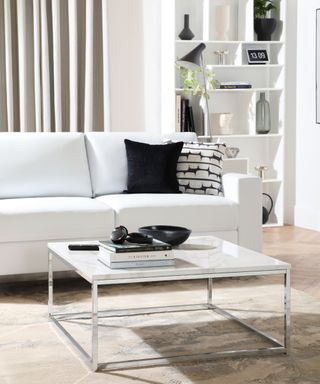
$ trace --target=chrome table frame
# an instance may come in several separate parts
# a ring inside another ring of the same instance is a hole
[[[91,284],[91,294],[92,312],[68,313],[53,313],[53,268],[52,264],[54,255],[70,267],[70,265],[59,255],[53,252],[49,251],[48,260],[49,274],[48,272],[48,304],[49,318],[63,333],[68,338],[81,354],[88,365],[94,371],[101,369],[112,370],[133,368],[167,364],[195,360],[208,360],[225,357],[252,356],[279,354],[288,354],[290,350],[290,304],[291,300],[290,283],[290,268],[277,270],[264,271],[236,272],[213,274],[212,273],[195,275],[156,277],[107,280],[89,281],[81,274],[81,271],[75,271]],[[119,361],[107,363],[99,363],[98,358],[98,318],[129,316],[170,312],[193,311],[197,310],[212,310],[227,319],[235,321],[242,326],[252,331],[271,343],[272,347],[220,351],[197,354],[193,354],[142,359]],[[237,277],[258,276],[260,275],[283,275],[284,279],[284,300],[283,329],[284,339],[283,343],[261,331],[260,330],[212,303],[213,280],[222,277]],[[131,283],[185,280],[202,280],[207,279],[207,302],[204,304],[185,305],[158,307],[132,309],[103,311],[98,311],[98,285],[126,284]],[[91,331],[92,335],[91,344],[91,355],[86,351],[64,327],[61,323],[62,320],[74,320],[87,319],[91,319]]]

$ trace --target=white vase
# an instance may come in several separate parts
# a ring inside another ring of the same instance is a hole
[[[229,135],[233,133],[230,124],[232,120],[233,116],[233,113],[211,113],[210,116],[211,131],[213,135]]]
[[[215,16],[214,19],[214,24],[216,40],[222,40],[220,41],[229,40],[230,20],[230,5],[217,5],[214,9]]]

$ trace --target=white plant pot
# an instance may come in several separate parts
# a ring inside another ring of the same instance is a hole
[[[211,113],[210,116],[211,131],[213,135],[229,135],[233,133],[231,128],[230,125],[233,117],[233,113]]]

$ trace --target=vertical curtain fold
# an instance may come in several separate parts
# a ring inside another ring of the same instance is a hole
[[[52,13],[53,47],[53,61],[54,83],[54,102],[55,124],[55,131],[60,132],[62,131],[62,108],[61,77],[61,47],[60,30],[61,26],[60,21],[60,0],[56,0],[52,2]]]
[[[109,79],[109,41],[108,36],[109,38],[108,27],[108,0],[102,0],[102,13],[101,11],[102,19],[102,33],[103,55],[103,102],[104,100],[103,107],[103,113],[104,131],[110,131],[110,106],[109,102],[110,98]]]
[[[41,18],[40,16],[41,24],[41,50],[42,88],[42,106],[43,114],[42,127],[43,131],[47,132],[51,132],[51,100],[52,96],[50,88],[50,67],[49,52],[48,29],[47,4],[46,0],[41,0],[40,2]]]
[[[35,98],[34,103],[35,101],[35,132],[42,132],[42,120],[41,97],[41,50],[40,27],[40,5],[39,0],[33,0],[33,16],[34,38],[34,78]]]
[[[2,92],[0,96],[1,123],[0,131],[41,132],[82,131],[110,131],[108,40],[107,0],[0,0],[1,13],[0,38],[0,77]]]
[[[11,0],[4,0],[4,21],[5,49],[5,54],[6,78],[6,86],[7,118],[7,129],[10,133],[14,131],[14,109],[13,86],[13,76],[12,53],[12,35],[11,31],[12,27],[11,18]]]
[[[78,43],[77,20],[77,0],[69,0],[68,5],[69,6],[68,11],[69,37],[69,60],[70,82],[70,131],[78,131]]]
[[[23,133],[27,131],[27,101],[28,97],[27,88],[27,75],[26,44],[26,4],[25,0],[17,0],[17,15],[18,37],[18,52],[19,74],[19,97],[20,119],[20,129]]]
[[[93,114],[93,28],[94,6],[94,0],[86,0],[86,39],[85,62],[85,98],[84,121],[84,128],[85,132],[92,130]]]

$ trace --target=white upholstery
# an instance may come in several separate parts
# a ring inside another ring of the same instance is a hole
[[[229,174],[223,176],[224,197],[186,194],[120,194],[126,188],[127,166],[124,139],[128,138],[132,140],[151,143],[161,143],[165,140],[184,141],[196,140],[194,133],[173,134],[160,136],[143,133],[89,133],[85,135],[76,133],[0,133],[0,276],[30,273],[43,272],[47,271],[47,249],[46,245],[47,241],[101,239],[109,236],[115,225],[123,224],[131,231],[137,230],[140,226],[156,224],[176,225],[189,227],[194,233],[214,235],[252,249],[259,251],[261,247],[261,182],[259,178],[245,175]],[[60,270],[66,266],[56,265]],[[91,199],[93,194],[98,197]]]
[[[116,193],[121,193],[126,189],[127,175],[127,162],[124,139],[128,139],[152,144],[163,143],[163,139],[168,139],[186,141],[195,139],[195,133],[170,134],[162,136],[160,135],[143,133],[117,132],[108,133],[98,132],[91,132],[86,134],[86,142],[93,192],[94,196]]]
[[[159,224],[163,224],[183,226],[190,228],[194,232],[208,232],[228,230],[235,230],[238,226],[238,207],[236,203],[223,197],[211,196],[202,196],[191,194],[118,194],[116,195],[107,195],[96,198],[96,200],[105,203],[113,208],[116,213],[116,225],[126,225],[129,231],[137,230],[141,226]]]
[[[102,238],[109,235],[114,226],[114,212],[110,207],[95,200],[90,198],[74,197],[42,197],[36,198],[4,199],[0,201],[0,242],[16,242],[46,240],[54,240],[78,238]]]
[[[83,135],[75,133],[0,133],[0,198],[32,197],[45,196],[82,196],[89,197],[92,195],[90,178]]]
[[[223,185],[225,197],[235,202],[239,208],[238,235],[238,244],[256,251],[261,251],[262,237],[262,190],[261,179],[257,177],[247,175],[230,173],[223,176]]]
[[[126,189],[127,173],[127,161],[124,140],[126,138],[132,140],[150,143],[157,143],[161,142],[161,135],[152,135],[133,133],[112,133],[92,132],[87,134],[86,135],[86,143],[91,177],[94,197],[95,196],[112,193],[120,193]]]

